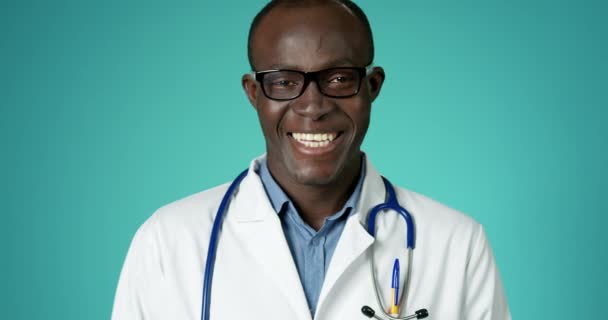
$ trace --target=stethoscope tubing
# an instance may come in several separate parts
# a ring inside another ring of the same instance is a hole
[[[392,185],[386,178],[382,177],[387,195],[386,202],[373,207],[368,214],[367,223],[367,230],[369,234],[375,238],[376,217],[379,212],[387,210],[393,210],[399,213],[406,221],[407,231],[406,247],[413,250],[415,247],[415,229],[413,219],[410,213],[398,203],[395,191]]]
[[[413,219],[409,211],[402,207],[398,202],[394,188],[386,178],[382,177],[387,195],[386,196],[386,202],[373,207],[368,214],[367,225],[367,230],[369,234],[375,238],[376,230],[376,222],[377,214],[383,211],[392,210],[397,212],[403,217],[406,222],[407,233],[406,244],[406,248],[408,252],[408,259],[406,275],[404,283],[405,284],[402,295],[398,302],[400,306],[402,301],[407,301],[410,284],[413,256],[413,251],[415,247],[415,229]],[[374,266],[375,246],[376,245],[372,244],[370,263],[370,267],[376,299],[381,311],[385,317],[394,320],[402,320],[411,319],[411,317],[395,317],[389,314],[384,310],[377,284],[378,283]]]
[[[205,270],[203,278],[203,288],[202,301],[201,320],[210,320],[211,292],[215,261],[218,246],[220,230],[231,198],[235,193],[235,189],[239,186],[242,180],[246,177],[248,170],[244,170],[230,185],[224,195],[218,208],[212,227],[205,266]],[[407,231],[406,247],[408,251],[408,265],[404,291],[400,302],[405,301],[409,289],[412,264],[412,253],[415,246],[415,232],[413,220],[409,212],[404,208],[399,205],[394,189],[390,183],[386,178],[382,177],[387,194],[387,198],[386,202],[378,205],[371,209],[367,221],[367,230],[369,234],[375,238],[376,217],[379,212],[387,210],[393,210],[399,213],[406,221]],[[374,265],[374,249],[372,244],[372,249],[370,263],[373,282],[377,302],[385,316],[393,320],[398,320],[409,319],[409,317],[400,318],[391,316],[384,311],[377,285],[377,280]]]
[[[205,266],[202,301],[201,320],[210,320],[211,290],[216,254],[218,246],[219,234],[220,230],[230,199],[234,194],[235,189],[239,186],[240,182],[244,179],[248,172],[248,170],[244,170],[231,184],[223,197],[217,212],[212,228]]]

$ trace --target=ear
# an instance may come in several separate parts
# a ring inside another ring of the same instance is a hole
[[[374,67],[371,73],[367,77],[369,94],[372,102],[377,98],[380,93],[383,83],[385,79],[385,75],[384,71],[382,67]]]
[[[256,104],[255,103],[257,99],[258,89],[258,83],[253,77],[251,74],[244,74],[242,77],[242,86],[249,101],[251,105],[255,108],[256,108]]]

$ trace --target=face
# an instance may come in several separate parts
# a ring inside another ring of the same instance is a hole
[[[248,75],[243,76],[243,86],[250,102],[256,109],[266,142],[268,166],[277,180],[304,185],[331,185],[345,180],[349,182],[358,175],[361,153],[360,148],[369,125],[371,104],[380,91],[384,77],[383,69],[377,68],[363,80],[358,94],[348,98],[331,98],[323,95],[315,82],[311,82],[300,97],[287,101],[278,101],[267,98],[262,91],[261,84]],[[256,71],[276,69],[288,69],[309,72],[335,67],[363,67],[370,62],[368,38],[361,22],[343,7],[325,5],[306,8],[274,8],[260,23],[252,39],[252,58]]]

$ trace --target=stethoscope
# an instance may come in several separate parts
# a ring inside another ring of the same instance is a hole
[[[211,232],[203,281],[202,307],[201,320],[210,320],[211,287],[220,230],[224,218],[231,198],[234,194],[236,189],[247,174],[248,170],[245,170],[231,183],[221,201],[214,220]],[[387,196],[386,202],[375,206],[370,210],[367,220],[367,230],[370,235],[375,237],[376,229],[376,218],[378,214],[383,211],[393,210],[398,213],[405,220],[407,232],[406,246],[408,251],[408,267],[406,275],[404,293],[400,299],[406,299],[409,288],[413,254],[412,255],[415,244],[415,229],[413,220],[411,214],[399,204],[393,187],[388,180],[382,177],[384,184]],[[396,317],[387,313],[384,309],[380,297],[374,264],[374,244],[372,247],[370,266],[376,299],[381,311],[387,319],[398,320],[421,319],[428,317],[428,311],[424,309],[417,310],[414,314],[403,317]],[[375,310],[368,306],[363,306],[361,310],[364,315],[370,318],[374,318],[380,320],[385,320],[376,314]]]

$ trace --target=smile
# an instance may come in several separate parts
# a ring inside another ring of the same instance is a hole
[[[294,139],[294,140],[308,148],[320,148],[328,146],[339,134],[338,132],[324,133],[302,133],[294,132],[290,134]]]

